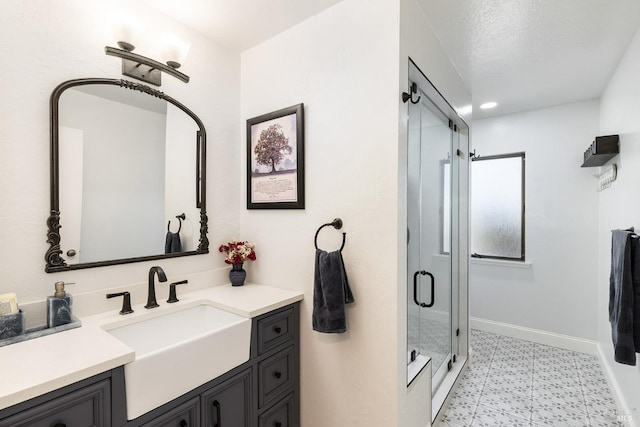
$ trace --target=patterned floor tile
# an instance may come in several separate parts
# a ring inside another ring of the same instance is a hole
[[[470,424],[465,424],[463,423],[459,420],[447,414],[445,414],[442,419],[438,425],[440,427],[469,427],[472,425]]]
[[[464,373],[444,416],[440,426],[463,427],[535,426],[574,427],[591,426],[595,427],[622,426],[618,418],[621,414],[618,410],[596,356],[584,354],[481,331],[472,330],[470,340],[472,351],[469,368]]]
[[[619,412],[617,405],[610,392],[604,395],[600,394],[583,393],[588,414],[601,415],[618,414]]]
[[[582,385],[579,379],[571,376],[563,378],[564,377],[538,377],[534,375],[532,383],[535,389],[556,389],[569,390],[574,391],[579,393],[583,391]]]
[[[454,397],[456,397],[468,401],[476,403],[478,402],[482,393],[483,386],[477,387],[471,387],[467,384],[461,384],[454,393]]]
[[[479,405],[473,419],[472,427],[497,427],[501,426],[510,427],[530,426],[530,422],[529,419],[521,418],[517,416],[513,415],[511,411],[497,410]]]
[[[585,380],[581,380],[581,385],[583,393],[592,395],[596,395],[605,396],[609,397],[610,391],[608,384],[605,379],[595,379]]]
[[[476,369],[473,365],[463,373],[460,380],[467,381],[479,381],[483,383],[486,379],[488,370]]]
[[[446,416],[453,422],[463,425],[471,425],[477,406],[477,402],[471,402],[456,395],[450,402],[447,407]]]
[[[492,378],[488,378],[482,393],[485,394],[500,394],[508,396],[512,395],[519,398],[522,397],[530,399],[532,395],[532,382],[523,382],[515,381],[511,382]]]
[[[494,393],[488,392],[481,395],[478,404],[484,407],[510,413],[510,414],[527,420],[531,419],[532,402],[530,398],[528,397],[502,393]]]
[[[515,361],[511,362],[500,362],[492,361],[489,372],[489,375],[496,372],[520,374],[533,374],[534,370],[533,365],[529,364],[519,364]]]
[[[592,427],[623,427],[624,425],[623,421],[618,421],[618,413],[614,414],[607,414],[602,416],[589,414],[589,419]]]
[[[546,426],[557,427],[591,427],[590,420],[587,416],[574,415],[570,414],[561,414],[557,415],[552,415],[547,417],[537,418],[533,418],[531,426],[538,427]]]

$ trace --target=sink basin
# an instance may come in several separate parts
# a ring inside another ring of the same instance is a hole
[[[149,316],[132,319],[134,323],[124,320],[103,326],[106,331],[135,350],[135,360],[124,366],[127,410],[127,418],[131,420],[217,377],[249,360],[250,350],[251,320],[202,303],[201,304],[166,313],[149,313]]]

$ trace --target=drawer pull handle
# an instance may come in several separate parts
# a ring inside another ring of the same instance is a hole
[[[280,379],[282,375],[283,374],[279,371],[275,371],[274,370],[273,375],[276,379]]]
[[[221,410],[220,403],[216,400],[214,400],[213,403],[212,403],[216,411],[216,421],[213,425],[213,427],[222,427],[221,422]]]
[[[273,424],[274,427],[282,427],[282,423],[279,421],[275,421]]]
[[[62,423],[58,423],[53,427],[67,427],[66,424]]]
[[[274,325],[273,330],[276,334],[280,334],[282,332],[282,328],[279,326],[275,326]]]
[[[183,419],[182,419],[179,424],[180,427],[188,427],[188,423]]]

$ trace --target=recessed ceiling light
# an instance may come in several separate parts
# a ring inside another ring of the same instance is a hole
[[[495,108],[498,104],[495,102],[489,102],[481,104],[479,108],[482,109],[490,109]]]

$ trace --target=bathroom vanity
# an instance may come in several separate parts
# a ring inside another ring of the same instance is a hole
[[[127,396],[125,392],[125,365],[136,360],[134,352],[107,332],[103,325],[127,317],[106,313],[83,318],[83,327],[51,336],[39,343],[37,339],[0,349],[0,359],[6,369],[11,364],[19,365],[4,376],[0,393],[0,427],[17,426],[117,426],[136,427],[140,426],[281,427],[299,425],[299,304],[302,294],[266,286],[249,284],[239,289],[226,285],[185,294],[179,303],[170,306],[195,304],[202,301],[250,319],[251,325],[249,359],[227,372],[131,420],[127,420]],[[194,368],[174,363],[155,373],[160,380],[168,372]],[[28,365],[39,360],[49,367],[36,367],[30,375]],[[144,308],[134,306],[137,316],[146,316]],[[66,347],[66,352],[59,354],[57,346]],[[169,379],[163,387],[171,388],[173,384]],[[5,385],[7,380],[15,380],[13,386]],[[51,372],[46,369],[57,365],[58,369]],[[28,376],[20,381],[18,374]]]

